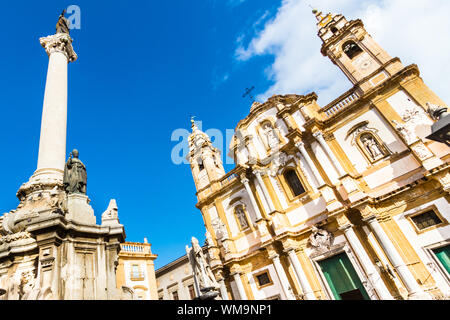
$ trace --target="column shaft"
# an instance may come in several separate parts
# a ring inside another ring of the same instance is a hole
[[[300,283],[300,285],[305,296],[306,300],[316,300],[316,299],[315,295],[303,270],[297,256],[294,249],[288,251],[288,256],[291,263],[294,268],[294,270]]]
[[[221,279],[219,282],[220,287],[220,291],[222,299],[223,300],[229,300],[228,295],[225,284],[224,279]]]
[[[378,222],[375,217],[371,217],[368,221],[371,228],[374,232],[385,252],[388,258],[398,273],[410,296],[418,296],[425,297],[426,295],[419,285],[409,269],[395,248],[391,241],[382,228]]]
[[[262,219],[261,212],[260,214],[259,208],[257,204],[252,191],[249,184],[249,180],[247,179],[243,179],[242,182],[243,183],[248,194],[256,215],[256,221],[258,221]]]
[[[278,256],[276,256],[272,258],[272,259],[275,269],[280,280],[281,285],[284,293],[288,301],[289,300],[295,300],[290,290],[290,285],[283,267]]]
[[[318,186],[319,187],[325,184],[325,183],[319,172],[309,155],[303,143],[297,143],[296,145],[302,155],[305,159],[308,165],[313,172],[313,174],[316,180],[317,180]]]
[[[240,273],[235,273],[233,276],[235,282],[240,296],[240,300],[248,300],[247,295],[246,297],[245,289],[244,289],[240,275]]]
[[[262,179],[261,174],[260,172],[256,171],[254,173],[261,188],[263,193],[263,195],[270,210],[270,212],[276,211],[275,210],[275,208],[273,204],[272,200],[264,182]]]
[[[344,176],[346,173],[345,171],[327,143],[326,142],[323,136],[319,131],[318,133],[314,135],[318,141],[319,143],[325,151],[331,161],[333,165],[336,169],[337,170],[340,177]]]
[[[352,226],[344,226],[344,232],[347,239],[360,261],[367,273],[370,281],[373,286],[377,292],[381,300],[392,300],[393,298],[389,291],[383,282],[380,276],[372,262],[363,247],[355,233]]]

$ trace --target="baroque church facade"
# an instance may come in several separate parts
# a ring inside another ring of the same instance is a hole
[[[227,174],[222,165],[220,152],[212,146],[211,139],[192,122],[192,133],[189,137],[189,159],[198,197],[197,208],[201,211],[207,231],[206,242],[210,265],[219,284],[223,299],[285,299],[289,300],[350,299],[444,299],[450,296],[450,245],[450,200],[449,146],[427,139],[434,121],[431,110],[446,104],[421,80],[418,65],[404,66],[399,58],[393,58],[367,33],[361,20],[348,21],[342,14],[327,14],[314,10],[317,21],[318,35],[322,40],[321,53],[339,68],[353,84],[352,88],[324,107],[318,106],[316,93],[304,95],[275,95],[263,103],[254,102],[247,117],[237,123],[230,151],[237,166]]]

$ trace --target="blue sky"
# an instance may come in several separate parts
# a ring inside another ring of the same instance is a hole
[[[251,100],[241,97],[246,87],[255,86],[255,96],[262,99],[273,94],[324,92],[323,105],[350,87],[349,83],[329,61],[320,55],[320,42],[316,35],[315,20],[306,2],[290,0],[173,0],[140,2],[82,1],[11,2],[2,8],[0,26],[3,48],[0,52],[0,99],[2,106],[0,121],[0,172],[0,214],[16,208],[18,201],[15,194],[22,183],[27,181],[36,168],[42,107],[48,58],[38,39],[53,33],[58,16],[65,7],[74,4],[81,8],[81,29],[70,32],[79,59],[69,65],[69,86],[67,154],[75,147],[80,151],[80,159],[86,164],[88,172],[88,193],[98,221],[111,198],[117,199],[120,221],[125,227],[128,241],[142,242],[146,236],[158,258],[155,266],[160,267],[185,253],[185,246],[193,235],[203,242],[205,232],[200,212],[196,207],[195,189],[189,165],[175,165],[171,158],[171,150],[178,142],[170,140],[172,133],[179,128],[190,128],[189,118],[192,114],[202,121],[204,129],[215,128],[223,132],[236,126],[237,122],[248,114]],[[342,12],[351,18],[366,16],[388,51],[412,62],[425,64],[424,77],[437,87],[436,92],[446,99],[448,81],[435,76],[436,64],[448,62],[439,45],[432,59],[434,64],[427,65],[431,53],[425,50],[408,50],[408,45],[399,46],[392,39],[397,31],[409,35],[407,28],[398,28],[390,38],[374,17],[397,9],[384,1],[370,1],[342,0]],[[331,9],[339,9],[338,1],[312,1]],[[324,82],[305,82],[298,79],[314,79],[320,69]],[[417,15],[427,15],[425,9],[413,7]],[[436,5],[449,5],[439,0],[431,0]],[[289,15],[294,9],[301,13],[297,16]],[[233,165],[226,165],[227,171],[232,169]]]

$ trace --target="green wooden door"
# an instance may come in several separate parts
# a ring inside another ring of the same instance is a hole
[[[319,264],[329,286],[336,300],[370,300],[370,299],[348,257],[345,253],[342,253],[319,262]]]
[[[447,246],[433,250],[435,254],[448,273],[450,274],[450,245]]]

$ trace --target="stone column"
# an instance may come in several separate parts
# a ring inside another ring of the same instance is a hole
[[[224,279],[221,279],[217,282],[219,282],[220,288],[220,293],[223,301],[224,300],[229,300],[228,295],[228,293],[226,289],[226,285],[225,284]]]
[[[294,249],[290,249],[286,252],[288,253],[289,260],[292,265],[294,268],[295,273],[300,283],[301,288],[305,296],[306,301],[307,300],[316,300],[316,297],[302,268],[295,251]]]
[[[248,194],[256,215],[256,222],[263,219],[262,218],[262,217],[255,199],[252,191],[249,184],[249,180],[246,178],[242,178],[241,181],[243,183]]]
[[[246,295],[244,287],[240,276],[241,274],[238,272],[237,272],[233,274],[233,278],[236,284],[239,293],[240,299],[241,300],[248,300],[247,296]]]
[[[381,300],[393,300],[393,298],[380,276],[372,262],[366,252],[355,233],[352,224],[347,224],[339,228],[344,231],[344,233],[350,245],[353,249],[363,267],[366,271],[369,279],[374,288],[378,294]]]
[[[425,293],[419,285],[406,264],[405,263],[387,235],[386,234],[380,225],[375,216],[371,216],[363,220],[368,223],[383,248],[385,253],[400,277],[408,292],[408,296],[412,299],[431,299],[431,296],[427,293]]]
[[[275,269],[280,280],[281,285],[284,293],[288,301],[289,300],[295,300],[295,298],[292,293],[290,285],[283,267],[281,264],[280,260],[278,255],[274,255],[273,257],[269,257],[272,259]]]
[[[45,49],[49,57],[49,61],[44,98],[42,116],[39,150],[37,169],[34,174],[31,180],[39,180],[45,184],[48,181],[62,183],[65,162],[66,142],[67,112],[68,63],[76,60],[77,56],[72,47],[72,40],[68,34],[62,33],[40,38],[40,43]]]
[[[332,163],[338,172],[340,178],[341,177],[343,176],[347,173],[345,171],[327,143],[326,142],[321,132],[320,131],[313,133],[313,137],[314,136],[325,151]]]
[[[272,200],[264,182],[262,179],[261,174],[261,172],[257,170],[256,170],[252,172],[256,177],[259,184],[262,190],[263,194],[263,195],[270,210],[270,212],[274,212],[276,210],[273,204]]]
[[[305,147],[303,142],[297,142],[295,145],[299,150],[302,155],[305,159],[308,165],[313,172],[313,174],[316,180],[317,180],[318,186],[319,187],[325,184],[325,183],[318,170],[309,155]]]

